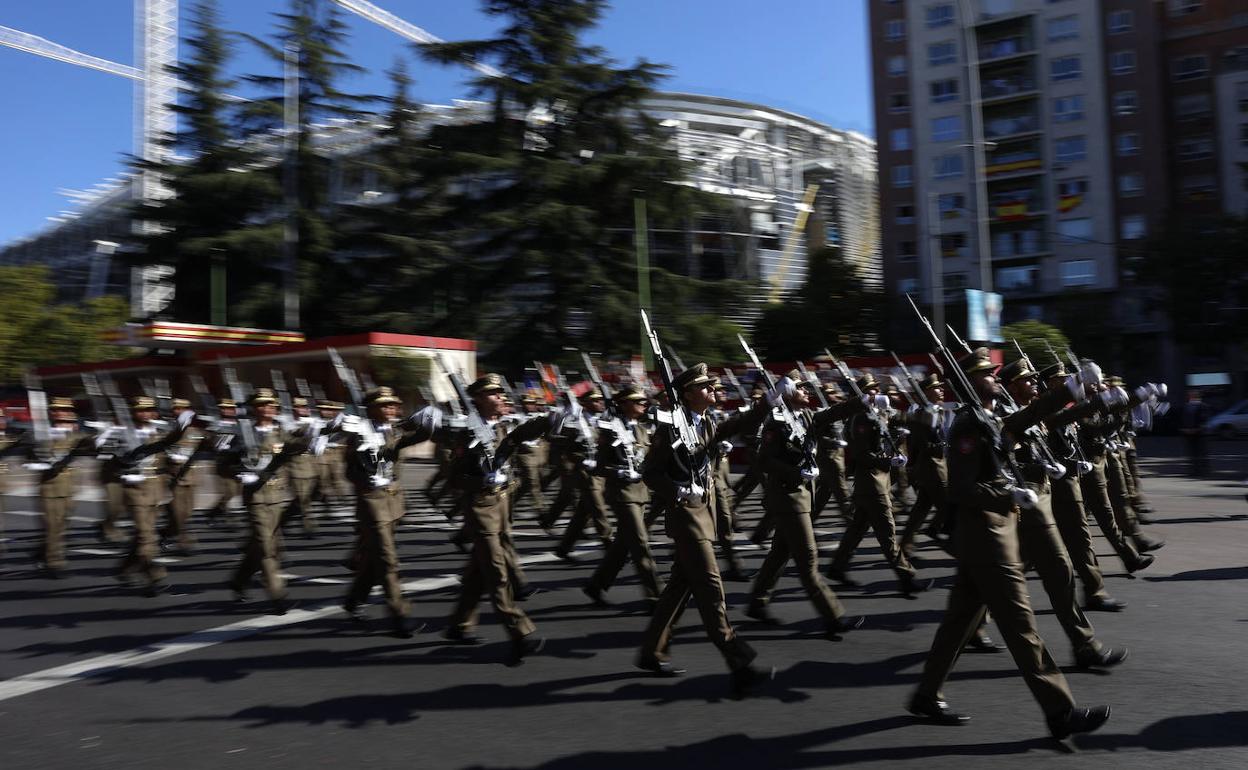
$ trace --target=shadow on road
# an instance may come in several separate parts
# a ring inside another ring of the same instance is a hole
[[[1226,580],[1248,579],[1248,566],[1244,567],[1229,567],[1190,571],[1178,573],[1170,576],[1159,576],[1155,577],[1145,576],[1144,580],[1150,582],[1199,581]]]

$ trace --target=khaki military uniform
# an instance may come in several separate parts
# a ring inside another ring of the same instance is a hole
[[[940,531],[944,523],[948,481],[947,463],[945,455],[948,445],[944,411],[933,414],[917,407],[907,415],[907,424],[911,432],[908,438],[910,479],[917,491],[915,502],[910,511],[906,526],[900,541],[900,548],[908,556],[912,553],[916,537],[932,511],[935,515],[928,531]]]
[[[563,468],[563,483],[572,485],[573,514],[555,550],[556,555],[566,556],[580,539],[586,524],[592,522],[596,532],[605,547],[609,547],[614,534],[607,512],[607,504],[605,498],[605,480],[592,469],[585,467],[585,459],[591,459],[597,443],[597,419],[586,412],[584,416],[589,424],[589,437],[568,438],[561,457]],[[593,442],[588,446],[584,445],[586,440]]]
[[[600,424],[597,465],[605,479],[605,498],[615,517],[618,533],[590,580],[591,588],[601,592],[610,589],[626,561],[631,557],[645,595],[649,599],[657,599],[662,590],[649,544],[648,527],[645,521],[646,509],[650,501],[650,492],[640,477],[639,471],[650,444],[651,431],[645,424],[616,422],[615,426],[631,433],[632,449],[626,450],[614,431],[607,427],[610,423]],[[628,471],[639,474],[634,479]]]
[[[316,458],[316,464],[318,476],[317,483],[318,492],[326,502],[332,505],[345,495],[348,484],[345,473],[346,461],[346,450],[343,445],[331,437],[320,456]]]
[[[41,560],[48,569],[59,570],[66,566],[64,542],[68,519],[72,510],[75,488],[73,469],[70,464],[74,455],[91,439],[75,429],[51,427],[46,453],[46,460],[52,467],[39,472],[39,494],[44,524],[43,542],[38,550]]]
[[[289,476],[295,503],[298,509],[305,535],[314,535],[318,528],[317,516],[313,504],[319,473],[319,458],[311,453],[305,452],[289,458]],[[313,418],[298,419],[298,425],[305,427],[312,423]]]
[[[139,572],[146,580],[150,588],[166,578],[167,571],[156,560],[160,553],[159,538],[157,529],[160,507],[164,502],[167,486],[160,469],[160,453],[177,443],[183,437],[183,431],[179,426],[163,434],[156,426],[139,427],[136,432],[140,444],[152,452],[133,465],[124,468],[122,475],[124,504],[134,524],[129,548],[118,569],[118,577],[126,578]]]
[[[126,512],[124,500],[123,485],[120,479],[121,468],[116,456],[101,454],[98,473],[98,480],[104,491],[104,516],[97,526],[100,538],[111,543],[121,543],[126,539],[116,525],[125,518]]]
[[[1063,411],[1045,421],[1049,446],[1052,453],[1065,467],[1066,475],[1051,481],[1052,512],[1060,535],[1088,600],[1108,599],[1109,596],[1094,548],[1085,510],[1081,488],[1079,467],[1077,413],[1074,408]]]
[[[224,419],[218,422],[216,429],[211,435],[213,450],[217,454],[216,471],[216,484],[220,495],[217,502],[210,510],[209,519],[229,516],[230,512],[229,503],[242,495],[242,486],[236,477],[239,472],[237,461],[237,453],[242,449],[234,444],[242,440],[236,434],[238,423],[236,419]]]
[[[543,516],[549,507],[542,486],[542,474],[549,460],[549,442],[544,436],[521,443],[517,449],[516,458],[520,483],[513,500],[513,506],[526,496],[530,499],[532,507]]]
[[[831,499],[835,498],[841,514],[847,521],[852,519],[853,511],[846,469],[844,420],[835,420],[819,434],[816,449],[817,463],[820,473],[817,481],[812,513],[812,522],[817,522]]]
[[[717,539],[721,555],[727,565],[727,570],[724,574],[730,579],[746,579],[744,569],[736,550],[734,535],[735,523],[736,497],[731,484],[729,450],[721,447],[711,452],[710,459],[711,478],[715,486],[714,505]],[[714,410],[710,413],[716,422],[723,422],[728,416],[724,411]]]
[[[192,464],[196,453],[200,450],[205,438],[204,431],[191,427],[183,433],[182,437],[164,453],[162,469],[171,488],[172,496],[169,506],[170,515],[162,534],[164,538],[172,539],[182,550],[189,550],[195,543],[194,537],[190,534],[189,525],[194,509],[196,486],[195,470]]]
[[[1079,432],[1084,454],[1092,467],[1091,471],[1080,478],[1082,497],[1086,507],[1096,520],[1102,532],[1129,571],[1134,571],[1143,561],[1137,547],[1128,537],[1120,525],[1113,500],[1109,478],[1115,469],[1110,466],[1108,456],[1108,436],[1112,429],[1112,420],[1108,415],[1097,413],[1081,420],[1079,424]],[[1121,493],[1121,487],[1114,488]],[[1120,503],[1118,510],[1123,510]]]

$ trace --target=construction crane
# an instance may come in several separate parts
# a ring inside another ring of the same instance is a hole
[[[341,7],[381,26],[411,41],[423,44],[444,42],[444,40],[404,20],[366,0],[331,0]],[[501,71],[486,63],[471,61],[467,65],[488,77],[498,77],[502,75]]]
[[[792,227],[787,238],[778,262],[777,268],[771,277],[772,289],[769,296],[769,302],[777,302],[781,299],[784,288],[784,280],[787,275],[792,259],[792,255],[805,228],[809,216],[814,210],[813,205],[819,188],[819,184],[811,183],[806,188],[802,201],[797,207],[797,213]]]

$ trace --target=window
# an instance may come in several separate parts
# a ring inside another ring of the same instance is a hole
[[[1025,292],[1039,290],[1039,268],[1035,266],[1016,266],[1012,267],[998,268],[995,272],[995,287],[1002,292]]]
[[[1120,228],[1120,237],[1124,240],[1138,240],[1147,237],[1147,222],[1145,216],[1141,214],[1133,214],[1122,217]]]
[[[906,224],[913,224],[915,220],[915,206],[912,204],[901,204],[896,207],[896,211],[895,220],[898,225]]]
[[[1087,179],[1079,178],[1057,181],[1057,203],[1058,213],[1067,214],[1077,209],[1087,201],[1089,185]]]
[[[928,45],[928,61],[930,66],[938,66],[948,64],[956,63],[957,57],[957,51],[956,44],[952,41],[944,41]]]
[[[1206,200],[1213,196],[1217,189],[1216,179],[1211,174],[1202,174],[1183,177],[1180,182],[1180,190],[1185,198],[1193,200]]]
[[[1130,132],[1128,133],[1120,133],[1115,138],[1116,153],[1118,157],[1128,157],[1140,154],[1140,136],[1138,133]]]
[[[1211,157],[1213,153],[1213,140],[1211,136],[1204,135],[1179,139],[1177,152],[1179,160],[1186,161],[1202,160]]]
[[[930,84],[931,102],[936,103],[945,102],[957,100],[959,92],[958,83],[957,79],[951,78],[933,81]]]
[[[952,4],[941,4],[937,5],[930,5],[925,10],[926,27],[930,28],[935,28],[950,25],[954,23],[954,10]]]
[[[1063,40],[1073,39],[1078,37],[1078,17],[1074,15],[1050,19],[1047,21],[1047,38],[1049,42],[1055,42]]]
[[[1173,81],[1185,81],[1203,78],[1208,75],[1209,67],[1208,57],[1203,54],[1176,57],[1172,62],[1171,70]]]
[[[1016,230],[1012,231],[998,231],[993,234],[993,252],[995,256],[1008,257],[1027,255],[1041,252],[1043,248],[1042,243],[1041,232],[1034,230]]]
[[[1207,93],[1198,93],[1179,96],[1175,101],[1175,114],[1179,120],[1194,120],[1207,117],[1211,113],[1212,107],[1211,96]]]
[[[1084,119],[1084,96],[1079,94],[1068,96],[1053,99],[1053,122],[1057,123],[1077,121]]]
[[[1072,260],[1061,263],[1061,279],[1063,287],[1070,287],[1094,285],[1096,281],[1096,263],[1092,260]]]
[[[932,134],[932,142],[960,141],[962,137],[962,116],[954,115],[933,118],[931,122]]]
[[[1051,80],[1056,81],[1075,80],[1081,78],[1081,58],[1076,55],[1072,56],[1061,57],[1050,60],[1050,66]]]
[[[1113,94],[1113,110],[1115,115],[1122,116],[1134,115],[1138,107],[1138,96],[1136,91],[1130,91],[1118,91]]]
[[[950,154],[940,155],[933,158],[933,175],[937,178],[951,178],[961,176],[963,172],[963,157],[961,153],[952,153]]]
[[[1107,20],[1107,27],[1109,34],[1123,34],[1131,31],[1133,27],[1133,11],[1129,10],[1117,10],[1109,13]]]
[[[1055,160],[1064,163],[1086,160],[1086,137],[1082,136],[1058,138],[1055,143]]]
[[[915,278],[903,278],[898,280],[898,292],[901,294],[914,294],[918,293],[920,286],[919,279]]]
[[[1120,197],[1137,197],[1143,194],[1144,187],[1143,174],[1136,172],[1120,174],[1118,180],[1118,192]]]
[[[911,187],[913,183],[912,174],[912,165],[905,164],[892,167],[892,180],[894,188],[906,188]]]
[[[917,256],[916,242],[912,240],[901,240],[898,245],[898,259],[903,261],[912,260]]]
[[[964,193],[945,193],[938,196],[938,208],[942,219],[956,218],[962,215],[966,207],[966,200]]]
[[[1136,55],[1134,50],[1131,49],[1112,52],[1110,58],[1110,67],[1112,74],[1118,75],[1131,73],[1135,71],[1136,67]]]
[[[902,40],[905,38],[906,31],[904,19],[900,20],[890,20],[885,23],[885,38],[887,41],[894,42]]]
[[[892,77],[904,76],[907,72],[907,63],[905,55],[894,55],[887,58],[887,74]]]
[[[958,272],[956,273],[945,273],[943,277],[943,286],[946,292],[946,299],[959,299],[963,290],[967,287],[967,276],[965,272]]]
[[[1225,71],[1231,72],[1248,70],[1248,46],[1237,46],[1239,47],[1229,49],[1223,52],[1223,62]]]
[[[1203,4],[1203,0],[1168,0],[1169,16],[1179,16],[1186,15],[1198,12],[1201,8]]]
[[[890,114],[900,114],[909,112],[910,106],[909,92],[893,92],[888,95],[888,110]]]
[[[1065,245],[1074,245],[1085,244],[1093,240],[1093,220],[1089,218],[1074,219],[1061,220],[1057,221],[1057,231],[1059,238],[1059,242]]]
[[[944,258],[950,258],[960,256],[964,256],[967,243],[967,234],[964,232],[957,232],[953,233],[945,233],[940,235],[940,239],[941,256]]]
[[[890,131],[890,146],[893,151],[903,151],[911,149],[910,128],[895,128]]]

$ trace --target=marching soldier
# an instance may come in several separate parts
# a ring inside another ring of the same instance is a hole
[[[345,450],[348,459],[347,474],[355,489],[357,526],[356,575],[342,607],[354,621],[365,622],[362,605],[366,603],[373,586],[380,585],[385,594],[394,636],[409,639],[414,633],[407,620],[411,605],[402,595],[395,531],[400,519],[405,515],[404,498],[399,478],[402,450],[431,438],[440,423],[440,412],[429,406],[402,423],[398,422],[401,401],[390,387],[381,386],[370,391],[363,397],[367,414],[359,420],[344,420]]]
[[[591,521],[605,548],[610,548],[613,532],[607,513],[604,480],[596,471],[597,420],[605,411],[605,397],[593,387],[578,399],[584,413],[582,419],[565,421],[565,435],[572,436],[565,445],[563,459],[565,469],[564,482],[574,484],[574,502],[573,514],[555,551],[556,555],[563,560],[572,561],[571,551],[579,540],[587,522]]]
[[[213,448],[217,456],[217,475],[216,482],[220,496],[217,503],[208,511],[206,517],[210,525],[231,517],[229,503],[242,495],[242,486],[236,477],[237,471],[233,462],[233,454],[230,449],[237,436],[237,403],[232,399],[222,399],[217,405],[220,415],[213,434],[214,444]]]
[[[648,401],[643,389],[630,385],[613,394],[619,419],[599,424],[599,440],[596,460],[598,469],[605,479],[605,498],[615,516],[618,533],[583,592],[598,606],[606,606],[605,592],[610,589],[626,561],[631,557],[641,583],[645,598],[652,609],[662,591],[649,545],[648,528],[644,519],[650,496],[648,488],[643,484],[640,469],[650,443],[650,428],[642,421]]]
[[[817,461],[805,444],[805,437],[799,442],[785,422],[773,416],[765,425],[760,453],[760,462],[766,478],[763,503],[765,511],[772,516],[776,531],[769,551],[756,577],[746,615],[767,625],[780,625],[768,609],[770,595],[785,565],[792,559],[803,587],[825,623],[825,637],[838,641],[842,634],[861,625],[863,618],[846,618],[844,608],[818,573],[818,551],[812,524],[813,487],[818,477]],[[833,421],[845,418],[863,406],[858,402],[842,403],[813,414],[809,410],[812,403],[811,384],[804,379],[799,371],[795,370],[779,380],[777,390],[806,430],[817,436]]]
[[[164,452],[164,473],[171,488],[172,496],[168,508],[169,515],[161,535],[166,540],[172,540],[172,547],[177,554],[184,556],[189,554],[195,542],[189,530],[189,522],[194,511],[195,491],[194,462],[206,434],[192,426],[184,431],[181,438]],[[179,398],[172,401],[172,409],[175,419],[190,409],[190,401]]]
[[[35,561],[45,575],[58,579],[62,577],[66,566],[64,542],[68,518],[72,508],[75,485],[71,464],[74,458],[90,451],[93,443],[92,438],[80,432],[73,402],[68,398],[57,397],[52,399],[48,407],[49,423],[47,442],[44,446],[27,445],[29,461],[23,467],[38,473],[39,494],[44,523],[43,540],[35,552]]]
[[[920,384],[929,402],[939,410],[933,413],[914,405],[907,417],[910,433],[907,441],[910,452],[911,479],[917,491],[915,503],[912,507],[899,546],[908,558],[912,554],[915,540],[930,512],[934,512],[933,520],[925,531],[934,541],[940,539],[935,535],[943,529],[948,481],[946,459],[948,427],[951,421],[947,412],[938,409],[945,399],[944,385],[933,371]]]
[[[318,524],[313,502],[319,471],[319,458],[314,453],[304,452],[289,458],[290,478],[295,504],[287,512],[286,516],[290,517],[293,511],[297,510],[301,519],[304,538],[315,539],[317,535]],[[312,416],[310,407],[306,398],[295,396],[292,401],[295,430],[305,430],[319,419]]]
[[[513,501],[513,506],[526,496],[530,499],[533,509],[541,515],[549,508],[542,486],[542,473],[548,462],[549,456],[549,441],[543,436],[523,442],[517,449],[517,462],[520,474],[520,484]],[[521,403],[524,414],[529,415],[540,414],[545,411],[544,404],[532,391],[525,393],[521,398]]]
[[[859,382],[859,388],[872,403],[867,405],[868,410],[876,410],[877,417],[859,411],[849,421],[851,449],[855,461],[854,516],[841,541],[827,574],[839,584],[852,586],[856,584],[846,573],[854,552],[869,527],[874,531],[884,556],[897,575],[901,592],[908,598],[931,587],[931,580],[916,581],[916,573],[896,540],[890,473],[891,469],[906,463],[906,458],[891,445],[885,424],[887,403],[880,403],[879,386],[872,374],[865,374]]]
[[[330,434],[321,455],[317,458],[317,491],[327,506],[331,508],[341,504],[347,483],[345,475],[345,448],[338,438],[337,434]],[[339,402],[322,399],[317,402],[318,413],[322,422],[327,425],[336,421],[343,410],[343,405]]]
[[[732,442],[722,440],[710,456],[712,478],[715,485],[714,507],[718,545],[727,568],[722,574],[725,579],[742,582],[749,581],[755,573],[744,567],[736,551],[734,534],[736,519],[735,515],[736,501],[730,481],[730,456]],[[726,390],[720,378],[712,376],[715,404],[709,413],[714,422],[722,422],[729,416],[722,406],[726,401]]]
[[[766,409],[758,407],[732,417],[716,427],[705,415],[715,399],[706,364],[698,363],[674,378],[672,385],[682,402],[673,408],[687,410],[700,446],[680,448],[674,428],[664,423],[659,426],[641,473],[664,510],[667,534],[674,540],[674,559],[669,578],[644,635],[636,666],[662,676],[677,676],[685,672],[671,663],[669,651],[673,627],[680,619],[691,595],[697,605],[706,634],[721,652],[731,672],[732,694],[741,698],[769,676],[752,665],[757,653],[736,634],[727,618],[724,592],[713,547],[716,538],[713,508],[714,485],[709,482],[709,464],[704,448],[739,432],[749,432],[768,415]]]
[[[845,448],[849,445],[845,439],[845,421],[835,420],[819,434],[817,448],[819,475],[812,512],[812,522],[817,522],[830,500],[834,497],[843,518],[847,521],[852,520],[853,512],[846,471]],[[826,383],[822,387],[826,399],[831,406],[844,401],[844,395],[834,383]]]

